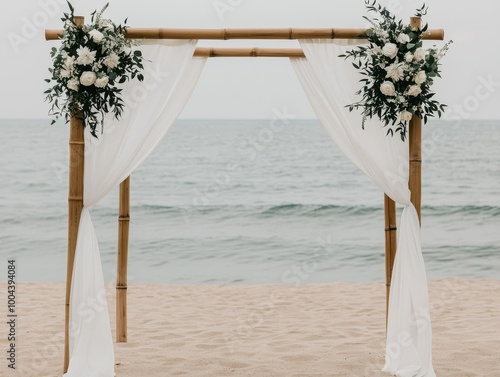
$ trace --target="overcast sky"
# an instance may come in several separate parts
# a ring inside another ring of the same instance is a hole
[[[455,42],[443,62],[443,78],[434,86],[439,99],[450,106],[448,117],[499,119],[500,115],[500,23],[498,19],[500,12],[500,2],[493,0],[459,1],[426,0],[430,12],[425,18],[432,28],[444,28],[446,40],[451,39]],[[139,1],[111,0],[106,16],[119,23],[128,16],[130,27],[222,28],[227,27],[365,27],[366,23],[361,17],[366,14],[363,0],[145,0]],[[196,89],[182,114],[181,118],[270,118],[273,108],[287,106],[300,118],[315,118],[314,114],[287,59],[279,58],[221,58],[209,59]],[[1,49],[0,72],[1,85],[0,118],[47,118],[48,104],[43,101],[43,93],[47,84],[42,80],[48,77],[50,47],[58,45],[57,41],[45,42],[43,32],[44,28],[61,28],[60,16],[68,8],[63,0],[25,0],[4,2],[0,6]],[[299,46],[295,41],[201,41],[200,46]],[[389,5],[399,17],[407,21],[416,8],[421,5],[420,1],[389,0],[380,2]],[[73,0],[76,14],[85,16],[89,22],[92,10],[101,8],[105,2],[93,0]]]

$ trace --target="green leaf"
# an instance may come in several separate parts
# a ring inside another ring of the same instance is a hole
[[[67,0],[67,3],[72,14],[74,13],[74,9],[71,3]]]

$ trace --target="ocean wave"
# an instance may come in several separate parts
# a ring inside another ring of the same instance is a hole
[[[242,216],[244,217],[251,216],[266,218],[279,216],[283,217],[292,216],[319,217],[333,215],[344,215],[359,216],[364,215],[379,214],[383,209],[382,205],[378,206],[323,204],[285,203],[276,205],[244,205],[240,204],[236,205],[229,204],[207,205],[195,205],[177,206],[144,204],[137,206],[133,206],[132,211],[145,212],[152,214],[193,214],[208,215],[212,214],[223,215],[231,215],[231,217]],[[427,216],[454,216],[458,215],[467,216],[473,216],[480,215],[487,218],[495,218],[500,217],[500,206],[478,205],[444,205],[440,206],[422,206],[422,213]]]
[[[279,205],[269,206],[261,211],[260,214],[264,216],[287,215],[294,215],[298,214],[313,217],[318,217],[332,214],[353,215],[370,214],[380,212],[383,207],[351,206],[331,204],[308,204],[290,203]]]
[[[460,215],[481,215],[489,217],[500,217],[500,206],[478,205],[467,205],[463,206],[457,205],[445,205],[441,206],[423,206],[421,211],[430,215],[437,216]]]

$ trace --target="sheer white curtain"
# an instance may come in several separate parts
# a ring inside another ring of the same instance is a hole
[[[360,100],[353,94],[359,86],[360,75],[355,71],[350,62],[337,57],[346,50],[339,42],[323,40],[300,40],[306,58],[291,59],[292,64],[305,91],[319,119],[335,143],[347,157],[375,182],[386,194],[398,203],[404,205],[398,236],[398,248],[392,278],[389,305],[386,353],[386,363],[383,370],[399,377],[435,377],[432,362],[432,339],[426,274],[421,250],[419,221],[416,211],[410,200],[410,192],[408,188],[408,142],[402,142],[399,136],[387,137],[386,130],[378,120],[367,120],[364,131],[361,126],[361,116],[359,112],[351,112],[344,106]]]
[[[140,47],[145,58],[151,62],[145,62],[144,82],[133,80],[122,90],[126,104],[123,117],[120,121],[114,121],[111,113],[104,121],[104,131],[97,141],[86,129],[84,185],[84,206],[80,221],[73,274],[70,307],[70,365],[65,377],[114,377],[114,352],[106,299],[106,294],[97,239],[90,216],[89,209],[103,198],[110,191],[124,180],[154,149],[166,134],[189,98],[202,71],[206,58],[192,58],[197,41],[168,41],[152,44],[146,44]]]

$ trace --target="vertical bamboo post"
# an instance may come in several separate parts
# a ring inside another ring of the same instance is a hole
[[[421,153],[422,131],[422,123],[421,119],[414,115],[410,121],[409,132],[409,158],[410,162],[409,171],[409,188],[411,192],[411,201],[415,207],[418,215],[419,221],[421,224],[421,166],[422,158]]]
[[[421,152],[422,136],[422,122],[420,118],[414,115],[410,121],[409,130],[409,188],[411,192],[411,201],[415,207],[417,212],[420,224],[421,224],[421,168],[422,156]],[[421,19],[418,17],[411,17],[410,24],[413,27],[421,28]]]
[[[409,130],[409,188],[411,192],[411,201],[415,207],[419,218],[419,222],[421,222],[421,144],[422,134],[421,119],[414,115],[410,121]],[[393,269],[397,248],[396,206],[394,201],[386,195],[384,197],[385,221],[385,242],[386,248],[385,252],[386,272],[386,327],[388,317],[390,289]],[[410,17],[410,25],[415,28],[421,28],[421,17]]]
[[[384,194],[385,229],[385,253],[386,287],[386,327],[387,325],[388,313],[390,288],[391,284],[393,267],[397,248],[397,237],[396,230],[397,232],[396,217],[396,204],[391,198]]]
[[[120,185],[119,207],[118,240],[117,279],[116,284],[116,342],[127,342],[127,270],[128,252],[129,234],[130,212],[130,175]]]
[[[83,204],[84,182],[84,119],[82,111],[71,115],[70,120],[69,151],[69,169],[68,192],[68,246],[67,263],[66,286],[65,309],[65,333],[64,356],[64,361],[63,372],[67,373],[69,362],[69,315],[71,288],[74,261],[78,230]],[[84,17],[79,16],[75,16],[74,20],[77,26],[82,26],[84,23]]]
[[[78,230],[83,204],[84,174],[84,121],[82,113],[71,114],[70,123],[69,150],[69,178],[68,201],[68,247],[67,264],[66,287],[65,316],[65,341],[64,364],[64,373],[66,373],[69,363],[69,314],[71,287],[74,261]]]

